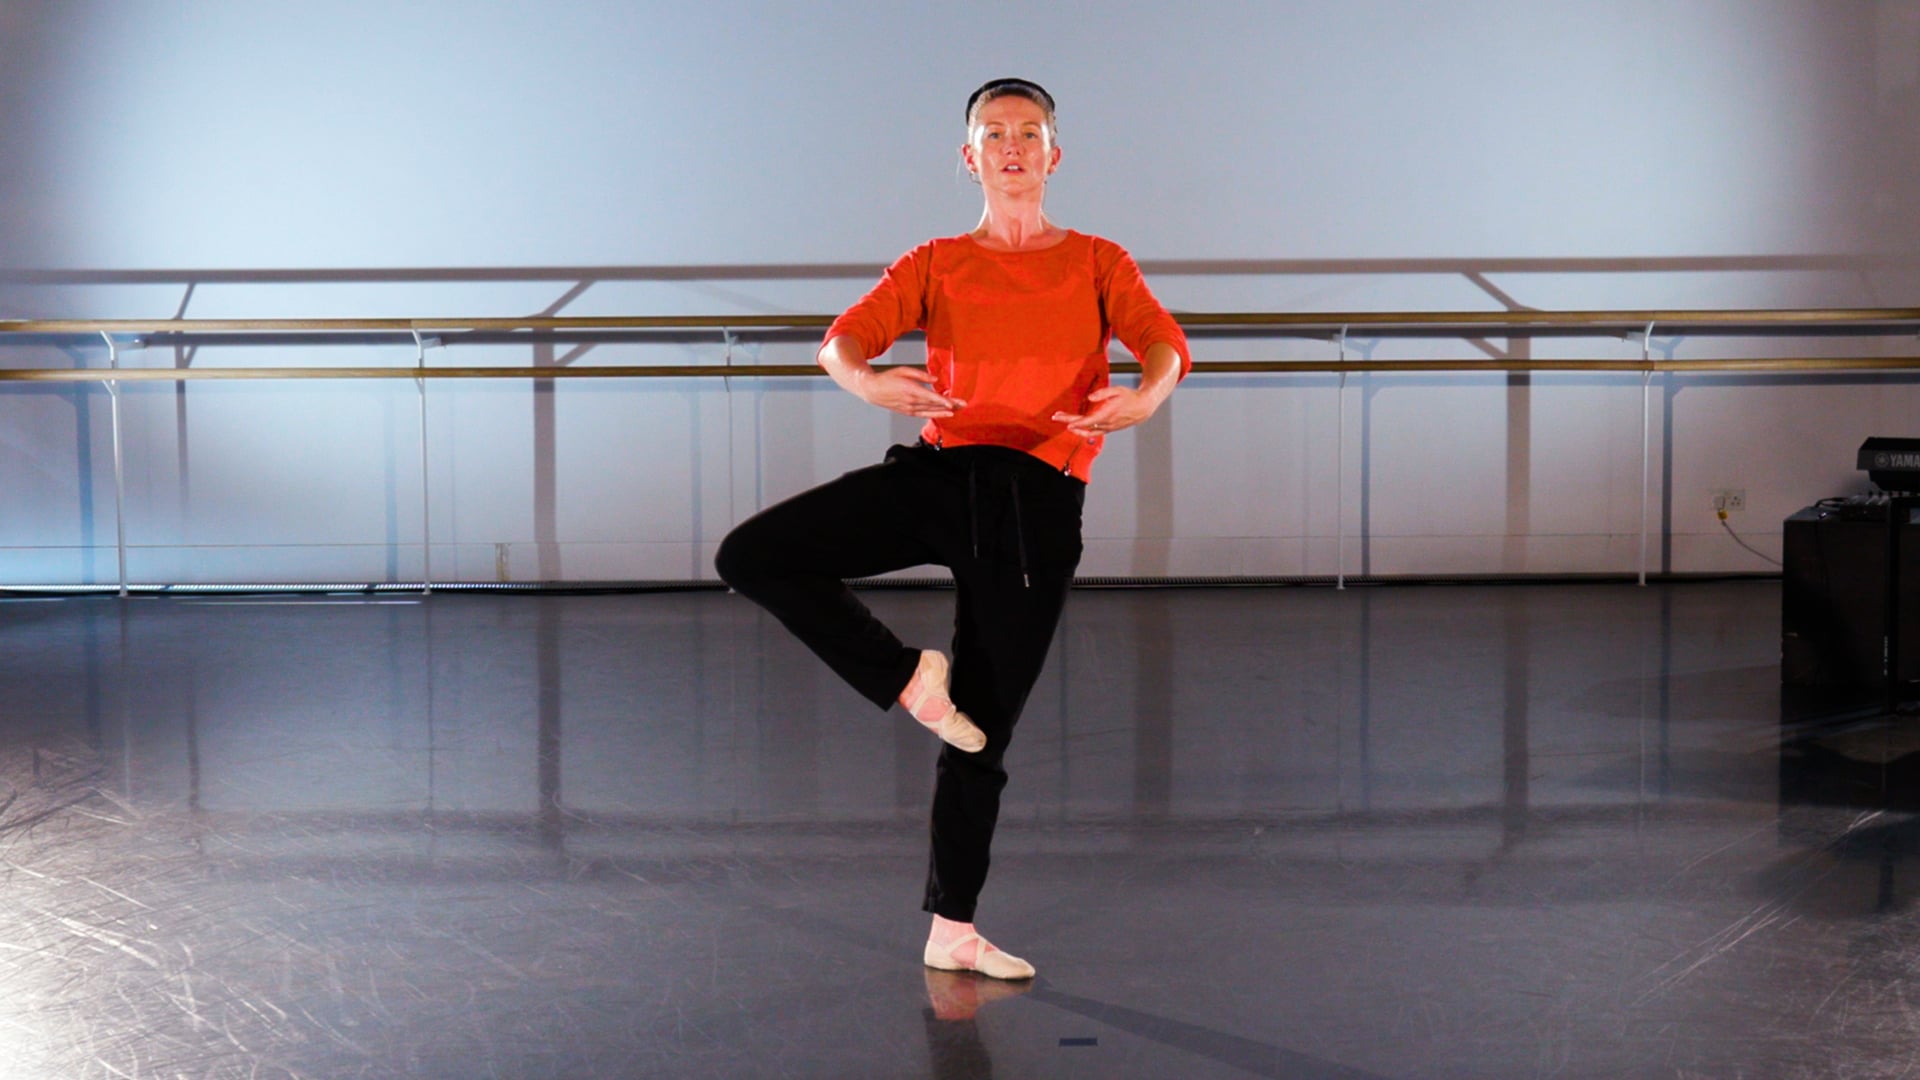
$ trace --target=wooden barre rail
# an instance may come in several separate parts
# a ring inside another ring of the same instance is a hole
[[[0,319],[0,347],[43,343],[37,339],[101,339],[114,361],[106,368],[0,368],[0,382],[103,383],[111,399],[119,596],[129,595],[121,408],[122,383],[202,380],[409,379],[418,382],[423,588],[433,588],[427,379],[756,378],[821,376],[814,364],[435,366],[426,364],[426,347],[476,343],[518,345],[560,333],[612,341],[614,335],[719,332],[730,346],[736,332],[818,331],[832,323],[825,315],[741,315],[733,316],[560,316],[505,318],[135,319]],[[1654,331],[1725,336],[1920,334],[1920,308],[1852,308],[1844,309],[1281,313],[1231,312],[1175,314],[1181,325],[1202,335],[1221,337],[1313,336],[1340,342],[1339,359],[1195,362],[1199,374],[1338,373],[1343,396],[1347,373],[1612,372],[1641,374],[1640,582],[1646,582],[1650,520],[1652,374],[1659,373],[1814,373],[1920,369],[1920,355],[1826,356],[1672,360],[1652,358]],[[407,366],[261,367],[180,366],[121,368],[117,336],[134,338],[135,348],[219,342],[260,343],[246,335],[286,337],[282,344],[301,345],[338,334],[335,344],[356,343],[350,335],[387,335],[416,344],[416,362]],[[1421,338],[1521,337],[1556,333],[1567,336],[1643,336],[1641,359],[1492,358],[1482,359],[1347,359],[1347,341],[1385,335]],[[1334,454],[1345,464],[1345,409]],[[1137,363],[1115,363],[1116,372],[1138,371]],[[1336,548],[1345,553],[1344,515]],[[1344,587],[1344,562],[1340,562],[1336,580]]]
[[[1513,331],[1587,329],[1611,333],[1644,331],[1647,327],[1729,332],[1781,329],[1920,332],[1920,308],[1849,308],[1841,309],[1707,309],[1575,311],[1332,312],[1175,312],[1175,319],[1188,329],[1266,329],[1337,333],[1341,331]],[[571,316],[525,317],[195,319],[0,319],[0,335],[199,334],[254,333],[422,333],[476,331],[717,330],[816,329],[831,325],[832,315],[793,315]]]
[[[0,285],[197,285],[449,283],[634,282],[828,280],[873,281],[885,268],[885,262],[714,264],[698,263],[440,267],[400,266],[312,268],[177,267],[144,269],[0,268]],[[1281,276],[1536,275],[1685,273],[1690,274],[1905,271],[1920,268],[1920,257],[1887,252],[1876,254],[1725,255],[1690,256],[1482,257],[1238,258],[1210,259],[1144,257],[1136,260],[1149,281],[1164,276]]]
[[[1336,339],[1386,333],[1424,337],[1522,336],[1543,331],[1624,335],[1659,330],[1725,335],[1801,332],[1878,336],[1920,334],[1920,308],[1847,308],[1839,309],[1708,309],[1565,311],[1347,312],[1186,312],[1174,317],[1193,332],[1302,334]],[[831,315],[740,315],[253,319],[0,319],[0,348],[10,336],[71,338],[133,336],[143,345],[169,344],[190,336],[217,341],[225,335],[286,335],[290,344],[307,344],[312,335],[392,334],[398,341],[444,334],[593,333],[697,331],[817,331],[832,323]],[[812,364],[496,366],[414,364],[406,366],[294,367],[0,368],[0,382],[178,382],[202,380],[482,379],[803,377],[823,374]],[[1193,370],[1213,374],[1408,372],[1636,372],[1737,373],[1902,370],[1920,367],[1920,356],[1884,356],[1699,359],[1460,359],[1199,361]],[[1115,363],[1116,372],[1138,371],[1137,364]],[[494,339],[489,344],[511,344],[517,339]]]
[[[658,378],[768,378],[825,376],[825,372],[814,364],[664,365],[421,367],[241,367],[69,369],[0,369],[0,382],[177,382],[216,380],[559,379]],[[1517,360],[1431,359],[1364,361],[1195,361],[1194,374],[1445,373],[1586,372],[1726,374],[1852,372],[1920,369],[1920,355],[1869,357],[1814,357],[1688,360],[1553,359]],[[1138,373],[1137,362],[1115,362],[1111,369],[1118,373]]]

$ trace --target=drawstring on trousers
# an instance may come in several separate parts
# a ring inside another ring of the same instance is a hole
[[[1015,537],[1023,588],[1031,588],[1028,553],[1020,495],[1018,475],[1014,474],[1009,479],[1015,530]],[[967,479],[968,501],[968,519],[972,557],[977,561],[980,557],[980,547],[977,468],[969,462]]]
[[[1016,473],[1011,479],[1011,492],[1015,523],[1016,541],[1023,584],[1023,588],[1030,588],[1030,580],[1028,572],[1028,559],[1018,480]]]
[[[972,557],[978,561],[980,553],[977,496],[977,471],[973,464],[969,462],[968,473],[968,512]]]

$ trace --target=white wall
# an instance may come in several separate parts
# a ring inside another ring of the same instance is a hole
[[[883,262],[922,238],[971,226],[978,195],[954,169],[964,95],[987,76],[1025,74],[1057,94],[1066,158],[1049,203],[1059,221],[1127,243],[1175,308],[1305,310],[1914,305],[1920,160],[1911,117],[1920,97],[1920,7],[1914,0],[1507,0],[922,6],[870,3],[268,5],[124,1],[9,4],[0,19],[0,315],[192,316],[829,312],[847,304]],[[1116,441],[1095,472],[1086,574],[1616,572],[1638,563],[1642,394],[1637,377],[1540,376],[1528,381],[1458,376],[1331,378],[1195,378],[1152,427]],[[546,395],[521,382],[435,382],[428,393],[429,491],[437,578],[698,578],[729,523],[767,501],[864,462],[912,428],[815,382],[565,382]],[[408,382],[201,383],[124,394],[132,577],[155,581],[414,579],[422,572],[418,408]],[[1851,451],[1866,434],[1919,434],[1908,380],[1852,378],[1817,383],[1701,378],[1656,384],[1653,453],[1673,535],[1652,548],[1675,571],[1766,569],[1726,537],[1705,507],[1709,489],[1744,487],[1750,507],[1735,524],[1761,550],[1777,550],[1780,518],[1816,498],[1859,487]],[[0,385],[0,583],[111,580],[115,521],[106,394]],[[411,345],[130,351],[129,364],[409,364]],[[645,282],[371,280],[376,269],[726,267],[708,280]],[[1913,350],[1909,342],[1693,341],[1675,355]],[[578,363],[723,362],[715,344],[599,346]],[[148,285],[37,285],[21,268],[175,271]],[[197,284],[192,271],[363,270],[333,283]],[[1327,341],[1208,341],[1203,357],[1331,356]],[[0,350],[9,366],[104,364],[104,346]],[[1634,341],[1518,342],[1537,356],[1639,356]],[[500,347],[439,350],[433,362],[525,364],[554,356]],[[1468,343],[1386,341],[1374,356],[1479,355]],[[1530,260],[1478,281],[1412,260]],[[738,348],[735,360],[805,361],[807,345]],[[1267,273],[1223,273],[1226,260],[1303,260]],[[1831,256],[1822,269],[1773,270],[1800,256]]]

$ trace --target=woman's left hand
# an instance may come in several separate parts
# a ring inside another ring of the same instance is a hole
[[[1111,385],[1088,395],[1086,412],[1079,414],[1056,412],[1051,419],[1066,424],[1068,430],[1090,439],[1138,425],[1151,417],[1163,399],[1127,387]]]
[[[1053,421],[1065,423],[1068,430],[1091,441],[1106,434],[1135,426],[1149,419],[1172,392],[1182,373],[1181,356],[1169,343],[1157,343],[1148,348],[1141,358],[1143,377],[1138,389],[1111,384],[1089,394],[1084,413],[1076,414],[1060,411],[1052,415]]]

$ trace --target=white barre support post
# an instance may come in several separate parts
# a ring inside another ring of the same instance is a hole
[[[428,436],[425,368],[426,364],[425,350],[429,342],[438,346],[439,340],[424,338],[418,328],[411,330],[416,346],[416,379],[419,419],[419,436],[422,500],[423,594],[431,595],[433,577],[431,567],[431,513],[430,509]]]
[[[1640,503],[1640,540],[1638,584],[1643,588],[1647,583],[1647,568],[1649,523],[1648,502],[1650,495],[1651,458],[1650,453],[1651,430],[1650,421],[1651,396],[1650,392],[1653,370],[1651,366],[1651,342],[1656,322],[1650,320],[1645,330],[1642,345],[1643,373],[1642,428],[1642,485]]]
[[[1345,443],[1346,417],[1344,403],[1344,393],[1347,381],[1347,372],[1344,366],[1347,359],[1346,346],[1348,327],[1342,325],[1337,340],[1339,359],[1342,367],[1339,373],[1336,392],[1337,438],[1336,456],[1337,466],[1336,493],[1336,591],[1344,591],[1344,555]]]
[[[110,416],[115,484],[116,542],[118,573],[118,596],[123,599],[129,596],[125,518],[125,486],[119,380],[110,378],[106,383],[110,398]],[[118,345],[109,333],[101,330],[101,335],[109,350],[110,369],[118,370]]]
[[[726,453],[723,458],[726,469],[726,510],[725,519],[730,527],[738,523],[737,512],[737,478],[733,389],[730,370],[733,365],[733,347],[736,339],[730,328],[722,327],[725,349],[722,366],[729,372],[722,376],[721,403],[725,411]],[[696,543],[703,541],[705,537],[696,537]]]

